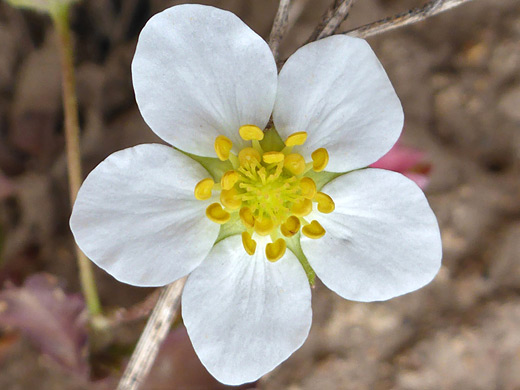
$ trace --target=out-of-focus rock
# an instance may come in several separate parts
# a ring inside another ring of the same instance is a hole
[[[501,98],[498,104],[499,109],[507,116],[511,119],[520,122],[520,84],[517,84],[505,93]]]
[[[520,288],[520,223],[514,223],[506,228],[500,235],[495,245],[489,252],[489,273],[490,277],[494,282],[498,288],[510,287],[513,288]]]
[[[458,328],[454,326],[439,331],[433,336],[422,341],[399,359],[399,368],[394,389],[407,390],[468,389],[480,390],[499,389],[517,389],[520,382],[520,361],[518,357],[520,350],[520,305],[517,301],[501,304],[492,304],[483,311],[474,325],[470,324]]]

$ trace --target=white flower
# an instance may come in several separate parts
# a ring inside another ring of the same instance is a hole
[[[120,281],[139,286],[162,286],[190,273],[182,297],[182,315],[194,348],[203,364],[220,381],[231,385],[253,381],[276,367],[304,343],[311,325],[311,293],[309,281],[316,274],[323,283],[342,297],[358,301],[383,301],[420,288],[431,280],[440,268],[441,244],[437,221],[421,190],[412,181],[399,174],[378,169],[362,169],[382,157],[398,139],[403,123],[402,107],[379,61],[365,41],[345,36],[333,36],[302,47],[286,62],[279,76],[268,45],[232,13],[202,5],[183,5],[170,8],[152,17],[140,35],[132,67],[134,88],[141,113],[153,131],[176,148],[155,144],[141,145],[114,153],[91,172],[80,190],[70,222],[76,241],[89,258]],[[272,115],[276,130],[263,131]]]

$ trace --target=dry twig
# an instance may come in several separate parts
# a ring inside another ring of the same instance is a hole
[[[291,0],[280,0],[278,9],[269,38],[269,45],[276,61],[277,59],[278,61],[279,47],[282,39],[286,31],[287,27],[289,8]]]
[[[288,20],[286,28],[286,34],[291,30],[299,19],[303,12],[306,7],[311,0],[293,0],[289,9]]]
[[[307,42],[311,42],[317,40],[327,37],[335,33],[341,24],[348,16],[349,12],[354,0],[334,0],[331,5],[324,14],[320,23],[313,32]]]
[[[117,388],[119,390],[137,390],[146,378],[157,356],[159,349],[167,334],[170,328],[180,303],[181,295],[187,276],[169,285],[163,288],[158,301],[151,315],[121,379]]]
[[[431,0],[422,7],[410,10],[396,15],[392,17],[386,18],[345,32],[343,33],[351,36],[365,38],[411,24],[419,22],[425,19],[445,11],[473,0]]]

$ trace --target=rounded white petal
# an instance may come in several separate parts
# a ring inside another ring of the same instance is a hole
[[[307,159],[315,149],[323,147],[328,150],[330,158],[326,171],[343,172],[365,167],[376,161],[390,150],[399,137],[403,126],[404,117],[400,102],[381,64],[366,41],[342,35],[336,35],[305,45],[289,58],[280,73],[277,96],[273,116],[275,126],[283,139],[292,133],[305,130],[308,134],[307,142],[302,146],[302,151]]]
[[[217,244],[206,259],[188,278],[182,297],[182,315],[195,351],[203,364],[214,377],[225,384],[234,385],[253,381],[270,371],[287,358],[302,345],[308,334],[312,319],[310,286],[305,273],[296,257],[289,250],[280,261],[269,263],[260,247],[253,256],[247,255],[242,247],[241,236],[231,236]]]
[[[202,262],[213,246],[220,227],[206,218],[205,211],[208,203],[194,199],[194,188],[198,181],[209,176],[208,172],[192,159],[168,146],[155,144],[145,144],[119,151],[111,155],[97,166],[87,177],[78,194],[70,221],[71,230],[79,247],[92,261],[120,281],[137,286],[156,286],[165,285],[189,273]]]
[[[240,125],[253,124],[263,129],[267,123],[271,114],[276,93],[277,73],[275,62],[267,43],[236,16],[230,12],[208,6],[188,4],[171,7],[152,17],[147,23],[140,34],[132,66],[133,81],[137,103],[145,120],[152,130],[169,143],[185,151],[199,155],[215,157],[214,146],[215,139],[219,134],[227,135],[239,148],[243,143],[238,132]]]
[[[357,301],[383,301],[413,291],[429,283],[437,273],[441,264],[442,248],[438,223],[423,193],[415,183],[402,175],[394,172],[376,169],[365,169],[343,175],[326,185],[322,190],[333,198],[337,208],[332,213],[321,216],[319,221],[326,230],[325,236],[316,240],[303,238],[301,244],[310,264],[324,284],[344,298]]]

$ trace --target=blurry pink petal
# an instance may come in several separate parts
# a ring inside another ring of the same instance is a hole
[[[56,278],[47,274],[38,274],[29,277],[21,287],[8,286],[0,292],[0,326],[17,328],[24,334],[40,349],[42,353],[50,357],[64,368],[86,379],[89,371],[86,353],[87,339],[86,317],[84,313],[85,306],[82,298],[78,295],[66,295],[60,287]]]
[[[430,179],[428,174],[424,174],[412,172],[404,172],[403,174],[407,177],[414,181],[421,189],[425,189],[428,186]]]
[[[424,161],[425,157],[425,153],[419,150],[401,146],[398,141],[389,152],[376,162],[370,165],[369,167],[385,169],[401,173],[416,182],[419,187],[423,189],[429,184],[429,175],[431,168],[431,164]]]

